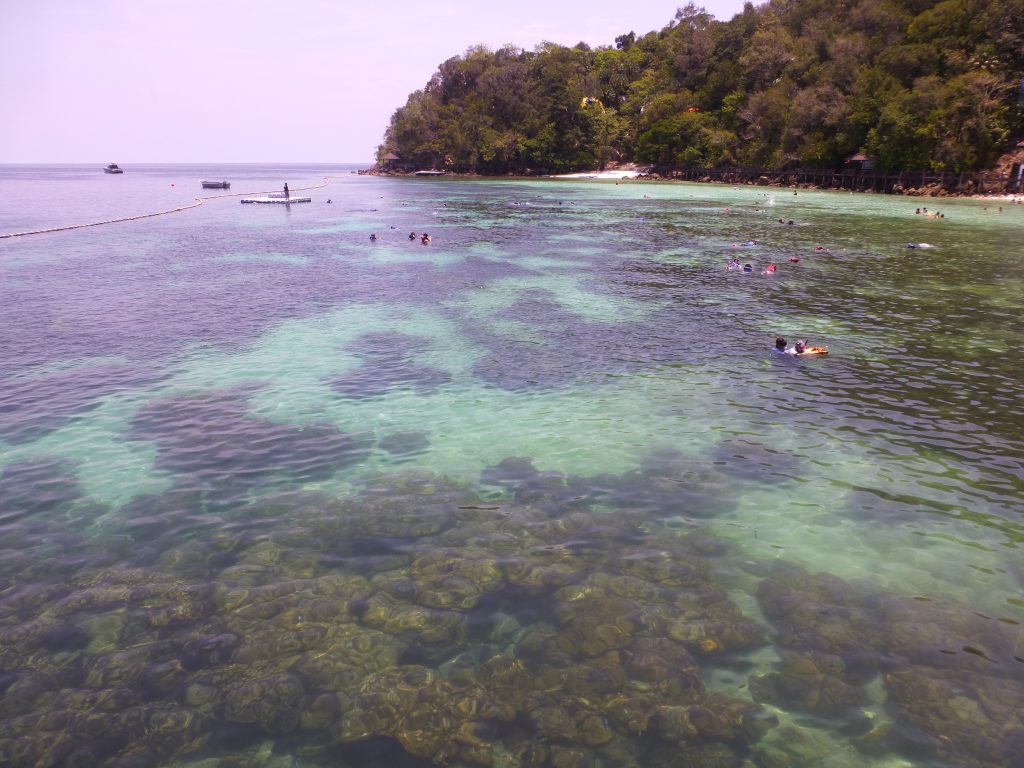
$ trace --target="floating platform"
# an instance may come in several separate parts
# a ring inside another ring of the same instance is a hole
[[[293,196],[288,198],[272,196],[262,197],[242,198],[240,202],[243,204],[280,204],[307,203],[311,202],[311,197],[297,197]]]
[[[202,188],[207,189],[230,189],[230,182],[226,181],[214,181],[202,180],[201,183]]]

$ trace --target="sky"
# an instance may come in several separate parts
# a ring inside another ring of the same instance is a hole
[[[562,44],[614,45],[614,37],[634,30],[638,36],[665,26],[684,2],[608,0],[388,0],[0,0],[0,163],[214,163],[219,162],[370,163],[392,115],[413,91],[423,88],[440,63],[478,44],[496,49],[508,43],[530,51],[545,40]],[[726,20],[742,9],[743,0],[707,0],[703,5],[716,18]]]

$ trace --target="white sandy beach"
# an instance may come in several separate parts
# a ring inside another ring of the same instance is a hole
[[[554,178],[578,179],[610,179],[615,180],[632,178],[636,178],[640,173],[635,169],[618,170],[594,171],[555,175]]]

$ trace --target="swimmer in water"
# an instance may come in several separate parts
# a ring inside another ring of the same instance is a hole
[[[409,234],[408,240],[413,241],[417,239],[417,235],[414,231]]]
[[[745,273],[749,273],[753,272],[753,266],[749,263],[743,265],[743,270]]]
[[[424,245],[428,245],[431,243],[431,239],[429,235],[430,234],[424,233],[423,234],[421,238],[421,243]]]
[[[371,234],[369,239],[370,239],[371,242],[376,242],[377,240],[377,236],[374,232],[373,234]]]
[[[770,275],[775,273],[776,269],[776,265],[773,263],[769,263],[762,271],[762,275]]]
[[[782,336],[777,336],[775,340],[775,350],[780,353],[785,353],[787,344],[786,340]]]
[[[732,270],[740,269],[741,265],[740,260],[734,257],[727,266],[727,269]]]

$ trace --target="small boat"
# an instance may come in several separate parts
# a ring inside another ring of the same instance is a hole
[[[203,189],[230,189],[230,182],[226,181],[212,181],[202,180],[201,183]]]
[[[414,172],[414,176],[441,176],[446,174],[446,171],[442,170],[423,170]]]
[[[111,163],[103,169],[105,173],[112,174],[122,174],[124,171],[116,164]]]

